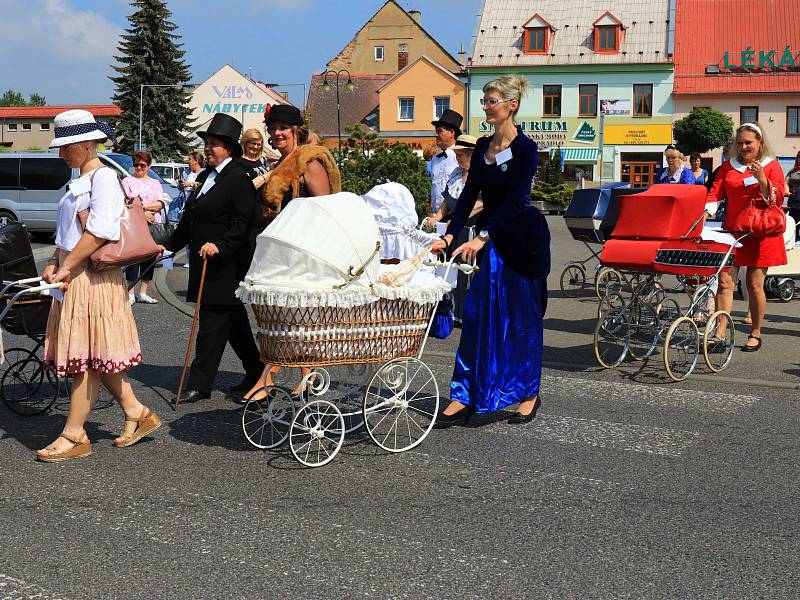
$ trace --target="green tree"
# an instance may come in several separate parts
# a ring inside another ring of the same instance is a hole
[[[710,108],[695,108],[685,117],[675,122],[673,126],[673,134],[676,144],[683,154],[689,155],[695,152],[702,153],[712,149],[724,146],[731,138],[733,134],[733,121],[729,116]]]
[[[111,78],[117,88],[113,100],[123,111],[116,127],[122,152],[131,152],[138,141],[140,108],[142,112],[142,142],[152,154],[160,159],[184,157],[190,149],[189,139],[183,132],[189,127],[191,111],[188,106],[190,95],[188,91],[178,86],[190,82],[189,68],[184,59],[185,54],[179,41],[180,36],[175,33],[177,27],[170,19],[172,15],[163,0],[132,0],[135,11],[128,17],[130,26],[122,36],[118,49],[120,56],[114,56],[119,65],[113,67],[119,75]],[[141,108],[139,103],[141,84],[170,86],[174,87],[144,87]]]
[[[531,199],[535,201],[550,202],[566,207],[571,199],[573,191],[571,187],[564,183],[563,175],[561,168],[562,153],[560,148],[556,148],[542,163],[539,167],[537,181],[531,192]]]
[[[370,137],[369,142],[375,147],[368,152],[364,150],[355,137],[348,137],[346,148],[353,148],[342,157],[341,170],[343,190],[362,195],[376,185],[392,181],[403,185],[409,189],[415,200],[416,212],[420,219],[430,213],[430,193],[431,185],[423,160],[406,145],[398,143],[385,147]]]
[[[32,93],[27,102],[22,94],[22,93],[9,89],[0,96],[0,106],[44,106],[46,102],[44,97],[37,93]]]

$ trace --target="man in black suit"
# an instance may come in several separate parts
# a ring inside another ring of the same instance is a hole
[[[259,377],[262,367],[258,348],[253,337],[245,307],[235,296],[235,291],[247,272],[253,255],[250,236],[254,224],[253,186],[245,168],[236,159],[243,153],[238,142],[242,127],[241,123],[229,115],[218,113],[213,118],[207,130],[197,134],[204,140],[207,168],[197,177],[197,186],[187,201],[183,216],[170,240],[169,249],[174,250],[189,245],[190,265],[187,301],[197,302],[203,258],[207,259],[207,269],[200,311],[195,357],[191,366],[187,391],[181,401],[194,402],[209,397],[225,347],[228,342],[242,363],[245,373],[244,381],[238,386],[248,390]]]

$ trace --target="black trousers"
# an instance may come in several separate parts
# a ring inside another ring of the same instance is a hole
[[[223,306],[210,306],[202,305],[199,314],[199,325],[195,348],[195,357],[191,365],[188,388],[207,395],[212,391],[214,382],[225,347],[228,342],[242,363],[247,380],[256,381],[260,375],[263,368],[259,351],[251,330],[245,305]]]

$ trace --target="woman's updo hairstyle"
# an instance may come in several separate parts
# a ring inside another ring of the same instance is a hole
[[[528,79],[520,76],[505,76],[493,80],[484,85],[482,89],[484,93],[490,90],[495,90],[501,95],[503,99],[511,101],[515,100],[521,103],[522,99],[529,89],[530,85]],[[514,113],[515,116],[519,108]]]

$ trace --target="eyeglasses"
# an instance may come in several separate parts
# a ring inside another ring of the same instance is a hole
[[[254,141],[250,141],[246,143],[246,145],[251,146],[259,147],[263,145],[262,144],[261,142]]]
[[[507,99],[485,98],[481,98],[480,101],[481,106],[494,106],[498,104],[507,102],[512,101]]]
[[[146,163],[134,163],[134,167],[139,168],[147,168],[149,165]]]

